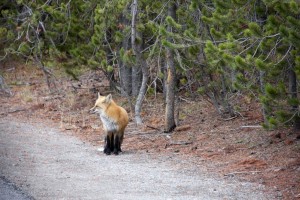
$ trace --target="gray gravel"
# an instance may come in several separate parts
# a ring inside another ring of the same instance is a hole
[[[14,184],[30,196],[36,199],[80,199],[127,200],[143,199],[168,200],[182,199],[186,200],[199,199],[275,199],[267,196],[263,193],[263,186],[250,183],[222,179],[209,174],[204,170],[198,168],[194,170],[183,170],[177,167],[178,162],[172,161],[167,157],[161,157],[158,159],[154,159],[148,154],[136,154],[132,152],[125,152],[117,156],[107,156],[96,150],[100,147],[95,147],[85,143],[74,137],[65,134],[54,128],[50,128],[40,124],[32,124],[5,118],[0,120],[0,157],[1,161],[0,176],[4,177]]]
[[[0,177],[0,200],[30,200],[33,199],[18,188],[18,187],[13,184],[4,177]]]

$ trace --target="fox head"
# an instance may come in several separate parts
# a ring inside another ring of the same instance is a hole
[[[106,96],[101,96],[99,92],[98,95],[98,97],[94,106],[95,107],[93,107],[89,110],[94,113],[99,113],[99,114],[104,111],[105,111],[107,107],[111,104],[112,100],[112,95],[110,94]]]

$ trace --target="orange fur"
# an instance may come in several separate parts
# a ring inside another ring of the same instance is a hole
[[[103,124],[104,131],[106,132],[106,145],[104,151],[104,153],[109,154],[112,150],[116,155],[120,150],[121,152],[121,145],[123,141],[124,133],[124,132],[129,120],[128,115],[125,109],[119,106],[112,100],[112,96],[110,94],[107,96],[101,96],[98,92],[98,98],[96,101],[95,105],[91,110],[96,113],[100,113],[100,118]]]

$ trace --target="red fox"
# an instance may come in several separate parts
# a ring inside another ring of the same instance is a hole
[[[124,132],[129,120],[128,115],[125,109],[119,106],[113,101],[112,96],[111,94],[110,94],[106,96],[101,96],[98,92],[98,99],[97,99],[94,107],[89,110],[95,113],[98,113],[103,124],[103,127],[106,134],[105,139],[104,153],[108,155],[109,155],[113,152],[116,156],[120,152],[122,152],[121,147],[122,141],[123,143]]]

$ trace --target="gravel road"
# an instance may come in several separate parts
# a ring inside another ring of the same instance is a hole
[[[183,170],[177,167],[177,163],[163,156],[158,159],[154,159],[148,154],[125,152],[117,156],[106,156],[95,147],[67,134],[61,133],[58,129],[50,128],[45,125],[23,122],[15,119],[1,118],[0,123],[0,156],[1,162],[0,177],[3,177],[29,196],[35,199],[81,199],[118,200],[155,199],[172,200],[179,199],[190,200],[195,199],[199,200],[222,199],[275,199],[267,196],[263,193],[263,186],[250,183],[222,179],[207,173],[205,169],[189,170]],[[10,199],[5,196],[1,192],[0,199]]]

